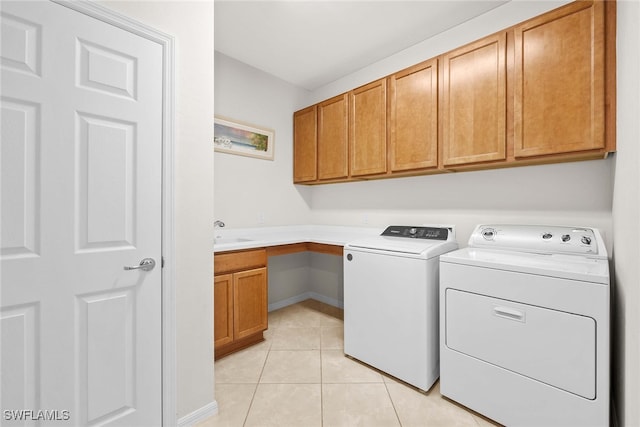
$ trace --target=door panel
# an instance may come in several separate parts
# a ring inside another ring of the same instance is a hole
[[[9,13],[2,12],[0,21],[2,30],[2,67],[7,70],[40,76],[41,74],[41,57],[42,35],[41,27],[37,23]]]
[[[69,410],[70,420],[57,422],[61,425],[158,425],[162,424],[161,363],[161,277],[162,45],[49,1],[2,3],[2,237],[1,241],[2,279],[2,349],[2,366],[3,390],[2,409]],[[137,266],[142,258],[153,258],[158,264],[153,271],[124,271],[123,266]],[[5,387],[7,381],[21,385],[17,388]]]
[[[234,339],[233,330],[234,297],[233,296],[233,274],[225,274],[223,275],[218,275],[214,277],[214,344],[215,348],[231,343]]]
[[[438,86],[437,59],[433,59],[397,73],[389,77],[390,97],[390,133],[390,167],[392,172],[426,168],[434,168],[438,166],[438,148],[437,144],[438,128]]]
[[[265,267],[256,269],[234,273],[233,278],[234,311],[233,327],[235,339],[240,339],[262,331],[267,329],[267,269]]]
[[[39,342],[37,338],[39,334],[39,326],[37,322],[39,314],[39,308],[37,304],[27,304],[2,310],[0,317],[0,355],[2,363],[2,408],[35,408],[40,396],[38,386],[40,382],[37,358],[39,351]],[[11,393],[5,392],[9,390],[13,391]]]
[[[350,92],[349,105],[350,110],[349,119],[349,136],[350,170],[351,176],[358,176],[385,173],[387,168],[386,123],[386,79],[381,79]]]
[[[515,27],[515,157],[522,158],[533,156],[605,148],[605,70],[604,2],[576,2],[570,6]]]
[[[77,115],[78,138],[77,142],[78,158],[76,166],[78,177],[79,190],[76,194],[76,205],[80,208],[78,214],[78,231],[77,251],[88,251],[106,249],[129,249],[134,247],[135,225],[134,210],[136,206],[135,195],[135,167],[134,163],[135,143],[135,123],[119,122],[82,113]]]
[[[113,95],[136,99],[137,81],[136,83],[137,65],[136,58],[122,52],[118,52],[106,47],[83,40],[77,40],[77,48],[79,52],[78,63],[78,86],[99,91]]]
[[[134,315],[135,299],[133,287],[114,291],[80,297],[76,299],[76,310],[79,314],[79,333],[77,339],[79,364],[77,368],[80,381],[79,398],[86,401],[86,419],[96,421],[108,415],[121,415],[132,410],[135,406],[134,399],[135,375],[122,375],[127,372],[135,373],[135,342]],[[104,322],[105,318],[110,318],[111,322]],[[103,385],[109,384],[108,388]]]
[[[506,34],[498,33],[443,55],[443,70],[442,133],[443,161],[445,166],[449,166],[506,159]]]
[[[312,106],[303,110],[294,113],[294,183],[313,181],[317,180],[317,106]]]
[[[2,238],[0,255],[5,259],[25,258],[38,256],[40,248],[39,221],[40,216],[39,207],[40,183],[38,177],[40,142],[39,132],[40,126],[40,104],[7,98],[3,96],[1,102],[1,141],[12,141],[12,143],[3,143],[1,152],[2,182],[2,196],[1,216]]]
[[[322,102],[318,107],[318,180],[329,179],[346,178],[349,172],[348,161],[348,98],[346,93]]]

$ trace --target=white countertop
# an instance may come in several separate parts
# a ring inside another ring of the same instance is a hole
[[[299,225],[295,226],[262,227],[250,228],[238,228],[234,229],[220,228],[215,229],[214,253],[237,250],[273,246],[306,242],[310,242],[343,246],[348,243],[359,238],[379,235],[384,229],[375,227],[362,227],[311,225]]]

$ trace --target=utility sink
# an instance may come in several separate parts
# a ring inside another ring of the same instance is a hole
[[[224,244],[239,243],[252,241],[252,239],[236,237],[216,237],[214,240],[214,244]]]

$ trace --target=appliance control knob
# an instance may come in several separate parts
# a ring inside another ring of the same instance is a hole
[[[584,236],[581,238],[581,242],[586,245],[590,245],[592,240],[591,239],[589,236]]]
[[[568,234],[566,234],[562,235],[562,238],[561,238],[563,242],[568,242],[571,238],[572,237]]]
[[[491,228],[485,228],[487,229],[483,229],[481,233],[484,239],[489,241],[493,240],[496,234],[495,229]]]
[[[417,229],[415,228],[410,228],[409,233],[409,234],[414,235],[417,233]]]
[[[542,236],[543,239],[548,240],[552,238],[553,236],[552,234],[547,232],[548,233],[544,233]]]

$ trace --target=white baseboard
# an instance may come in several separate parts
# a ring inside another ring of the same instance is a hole
[[[338,300],[324,295],[313,292],[309,292],[309,298],[313,299],[338,308],[344,308],[344,306],[343,301]]]
[[[301,294],[268,305],[268,311],[270,312],[291,305],[301,302],[308,299],[313,299],[338,308],[343,308],[343,302],[339,300],[319,294],[315,292],[307,292],[302,294]]]
[[[200,422],[205,420],[210,417],[218,413],[218,406],[217,401],[214,401],[181,418],[178,420],[177,427],[190,427],[195,425]]]
[[[268,305],[268,310],[269,312],[283,308],[287,306],[295,304],[303,301],[307,299],[311,298],[311,292],[305,292],[307,293],[300,294]]]

